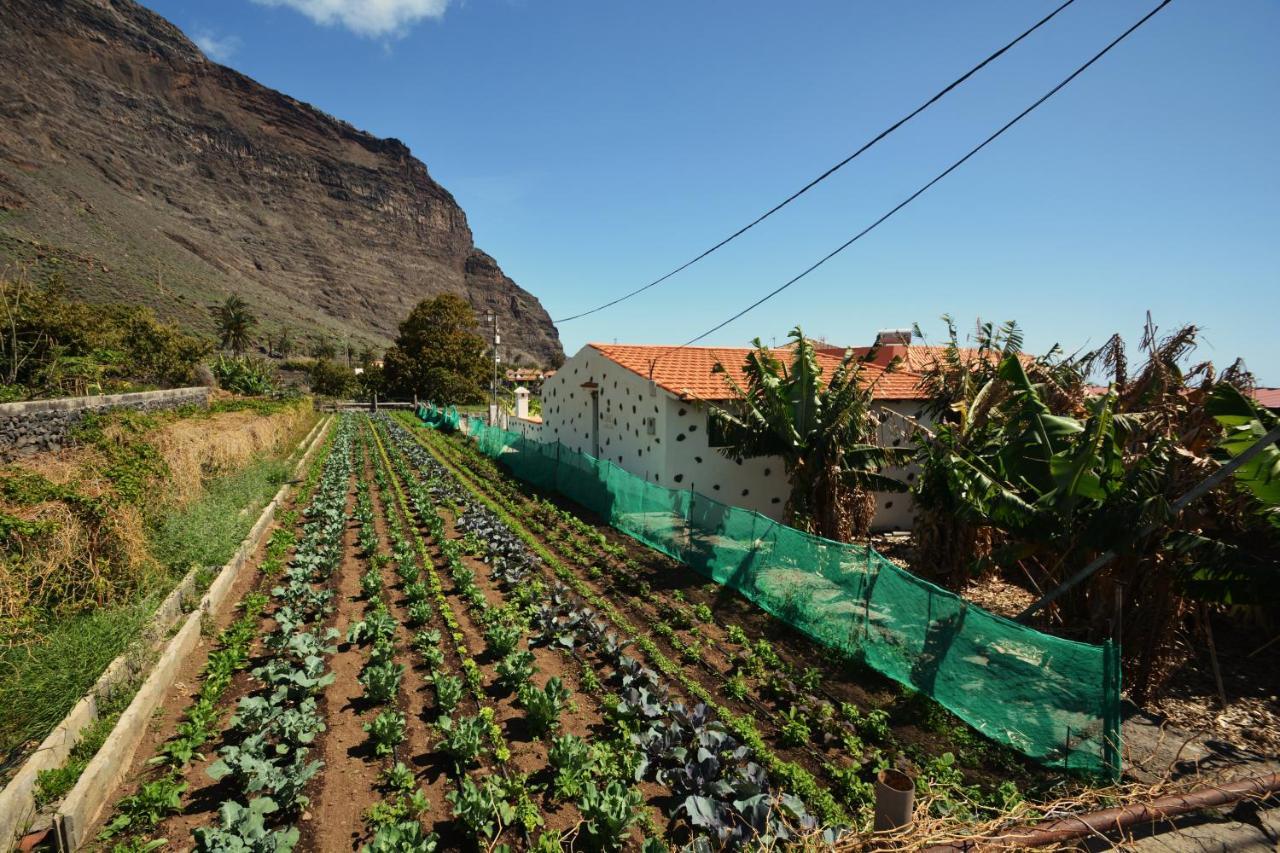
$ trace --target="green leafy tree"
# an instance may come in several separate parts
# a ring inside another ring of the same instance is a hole
[[[1065,366],[1082,377],[1105,371],[1110,381],[1106,394],[1063,396],[1061,387],[1015,352],[1004,353],[980,386],[921,442],[917,505],[944,510],[991,534],[988,554],[968,556],[980,567],[1003,571],[1010,579],[1029,579],[1039,590],[1051,590],[1106,551],[1117,554],[1105,567],[1058,598],[1047,613],[1057,630],[1094,643],[1113,636],[1120,626],[1126,685],[1139,703],[1152,698],[1195,646],[1191,617],[1197,600],[1242,607],[1275,607],[1280,576],[1280,541],[1268,520],[1264,497],[1255,490],[1257,471],[1247,469],[1174,515],[1170,505],[1263,428],[1261,415],[1235,387],[1249,381],[1239,363],[1218,375],[1207,362],[1187,367],[1183,363],[1195,346],[1197,329],[1188,326],[1162,338],[1150,322],[1142,344],[1146,362],[1133,370],[1119,337]]]
[[[210,310],[214,318],[221,348],[231,350],[234,354],[241,355],[250,345],[252,340],[251,335],[259,322],[250,310],[247,302],[237,295],[231,295],[220,305],[213,306]]]
[[[406,397],[414,395],[443,404],[463,404],[483,401],[489,366],[484,359],[487,344],[476,331],[476,315],[466,300],[451,294],[444,294],[419,303],[400,326],[396,342],[387,352],[384,359],[385,386],[389,395]]]
[[[737,460],[767,456],[781,457],[792,489],[786,507],[786,521],[793,526],[842,542],[867,534],[874,514],[874,491],[905,491],[903,483],[881,473],[884,468],[906,461],[905,452],[877,445],[879,422],[873,407],[874,384],[864,374],[865,361],[847,353],[827,381],[812,344],[798,327],[791,332],[790,366],[785,364],[757,338],[745,364],[746,388],[725,373],[736,395],[731,407],[711,407],[712,422],[722,435],[722,454]]]
[[[316,394],[335,397],[348,397],[357,390],[357,377],[352,370],[345,365],[328,359],[317,359],[310,368],[309,377],[312,390]]]

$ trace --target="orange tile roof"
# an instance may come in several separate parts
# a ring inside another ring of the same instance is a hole
[[[1270,388],[1261,387],[1254,389],[1253,395],[1255,400],[1262,406],[1269,409],[1280,409],[1280,388]]]
[[[708,400],[725,400],[735,396],[726,376],[730,376],[741,386],[745,386],[746,380],[743,368],[751,348],[701,347],[683,347],[593,343],[589,345],[611,360],[645,378],[649,378],[652,364],[652,377],[659,387],[679,397]],[[918,386],[919,375],[903,371],[886,372],[882,366],[865,364],[862,373],[865,382],[875,384],[875,398],[889,400],[922,399],[926,396]],[[841,361],[843,351],[825,347],[817,353],[817,360],[825,376],[830,378]],[[712,372],[717,363],[723,364],[728,374]]]

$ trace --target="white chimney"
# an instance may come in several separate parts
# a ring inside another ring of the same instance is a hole
[[[530,393],[528,389],[522,386],[518,386],[514,391],[516,407],[516,417],[519,419],[527,419],[529,415],[529,401]]]

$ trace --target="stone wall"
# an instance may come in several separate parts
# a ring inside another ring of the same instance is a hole
[[[211,388],[205,387],[188,387],[177,389],[109,395],[67,398],[0,404],[0,461],[7,461],[18,457],[61,448],[66,444],[71,428],[89,413],[125,408],[138,411],[151,411],[174,408],[188,404],[207,405]]]

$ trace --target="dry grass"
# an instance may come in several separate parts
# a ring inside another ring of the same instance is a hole
[[[152,556],[148,547],[147,521],[197,498],[210,478],[239,471],[258,458],[287,454],[315,421],[310,405],[298,404],[266,416],[249,411],[235,411],[166,421],[145,437],[167,469],[163,482],[154,485],[140,505],[114,501],[106,514],[88,513],[71,501],[51,499],[24,506],[0,499],[0,511],[20,520],[43,525],[38,533],[14,536],[9,553],[0,552],[0,647],[36,640],[39,619],[70,613],[89,605],[99,607],[129,599],[163,581],[164,570]],[[112,483],[103,473],[107,459],[94,447],[79,447],[24,458],[11,466],[12,471],[36,473],[55,486],[66,486],[83,498],[95,499],[111,495]],[[120,428],[111,424],[104,433],[120,437]]]
[[[314,422],[314,416],[309,407],[293,406],[267,418],[248,411],[222,413],[207,419],[183,419],[162,426],[150,439],[171,471],[165,499],[177,505],[185,504],[200,493],[203,483],[210,477],[239,470],[252,459],[262,455],[276,455],[286,451],[297,443]]]
[[[873,851],[880,853],[914,853],[932,848],[959,847],[979,851],[1011,851],[1029,849],[1017,840],[1022,830],[1111,808],[1141,805],[1168,795],[1184,795],[1202,789],[1210,789],[1256,775],[1228,768],[1215,772],[1174,778],[1172,774],[1153,784],[1129,783],[1093,788],[1081,788],[1062,798],[1040,803],[1023,802],[1004,812],[981,821],[961,823],[953,818],[932,817],[929,798],[917,799],[912,823],[908,828],[893,832],[852,835],[841,840],[834,848],[842,853]],[[1043,850],[1077,849],[1078,841],[1062,845],[1037,848]],[[1262,799],[1253,795],[1244,799]]]

